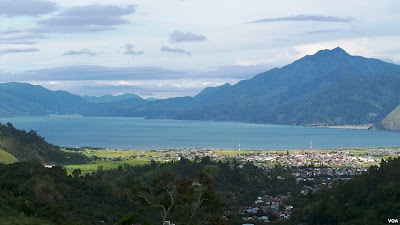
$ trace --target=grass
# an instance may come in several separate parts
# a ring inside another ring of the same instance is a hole
[[[116,169],[121,165],[127,164],[132,166],[143,165],[151,161],[149,159],[141,158],[135,158],[133,159],[124,159],[120,161],[94,161],[88,164],[76,165],[71,165],[65,166],[66,169],[68,174],[71,174],[73,170],[77,169],[81,169],[83,175],[84,174],[85,174],[93,172],[98,170],[99,166],[103,166],[103,170],[107,170]]]
[[[0,150],[0,163],[7,164],[11,164],[19,161],[12,155],[2,150]]]
[[[239,151],[237,150],[219,150],[214,153],[217,155],[228,155],[226,156],[238,155],[239,153]],[[241,149],[240,154],[248,154],[252,151],[246,150],[242,150]],[[253,153],[255,152],[254,150]]]
[[[377,126],[378,129],[382,129],[381,128],[389,130],[400,130],[400,106],[398,106],[390,113],[382,120],[381,120]]]
[[[92,156],[108,158],[117,157],[126,157],[138,155],[144,155],[148,156],[158,154],[155,152],[149,152],[151,151],[145,152],[137,150],[104,150],[100,151],[94,150],[86,150],[85,153],[85,155],[89,157]]]

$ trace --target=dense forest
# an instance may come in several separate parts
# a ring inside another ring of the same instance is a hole
[[[77,164],[86,162],[86,158],[82,155],[63,152],[60,148],[49,143],[45,141],[43,137],[39,136],[36,131],[30,130],[32,131],[27,132],[23,130],[16,129],[11,123],[3,124],[0,123],[0,150],[4,151],[8,153],[20,161],[32,161],[39,162],[43,164],[59,164],[63,165],[70,164]]]
[[[313,194],[301,195],[299,191],[301,187],[295,182],[290,169],[279,166],[267,172],[251,164],[240,167],[234,162],[213,162],[208,157],[194,162],[186,160],[161,164],[153,162],[145,166],[134,166],[124,165],[115,170],[103,171],[101,167],[92,174],[81,175],[79,169],[68,175],[62,167],[46,168],[37,163],[23,162],[0,166],[0,224],[10,225],[57,224],[115,224],[119,225],[142,224],[162,224],[162,220],[170,220],[177,224],[241,224],[241,218],[230,217],[228,221],[222,219],[224,212],[231,210],[233,206],[246,205],[260,195],[267,194],[273,196],[291,193],[288,203],[294,206],[295,210],[291,219],[280,223],[285,224],[387,224],[387,219],[400,217],[400,180],[400,159],[383,161],[380,167],[371,167],[368,172],[348,182],[337,181],[331,189],[323,189]],[[286,179],[279,180],[274,177],[279,174]]]
[[[145,166],[132,167],[128,165],[122,166],[115,170],[103,171],[101,167],[92,174],[81,175],[79,169],[68,175],[62,167],[45,168],[41,164],[28,162],[21,162],[8,165],[0,165],[0,219],[0,224],[118,224],[122,225],[139,223],[146,224],[162,224],[163,219],[171,220],[178,224],[228,224],[222,218],[223,212],[236,204],[242,204],[253,201],[260,193],[274,195],[281,193],[295,192],[297,188],[295,181],[288,169],[277,167],[269,172],[265,172],[261,169],[251,164],[246,164],[243,168],[239,168],[237,162],[215,162],[207,158],[194,162],[186,160],[162,164],[153,162]],[[274,178],[277,173],[285,176],[287,180],[278,180]],[[241,224],[239,218],[236,223],[234,217],[229,224]]]

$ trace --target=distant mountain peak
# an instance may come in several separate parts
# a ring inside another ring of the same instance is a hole
[[[346,51],[339,47],[337,47],[335,48],[330,50],[330,49],[321,50],[316,53],[315,55],[322,56],[349,56],[351,55],[346,52]]]
[[[344,49],[343,49],[339,47],[337,47],[333,49],[330,51],[341,52],[348,54],[347,53]]]

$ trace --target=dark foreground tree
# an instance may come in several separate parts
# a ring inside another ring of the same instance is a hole
[[[132,190],[132,196],[135,201],[141,205],[141,212],[144,214],[150,210],[156,210],[161,217],[161,221],[158,221],[162,224],[169,220],[179,224],[193,225],[202,224],[225,224],[221,221],[222,215],[222,204],[220,199],[216,194],[212,184],[211,179],[206,173],[202,172],[197,180],[194,181],[188,178],[176,179],[170,172],[163,172],[158,176],[154,177],[150,185],[145,186],[138,181],[136,181]]]

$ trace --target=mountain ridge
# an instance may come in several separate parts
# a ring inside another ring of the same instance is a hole
[[[97,97],[98,96],[90,96],[86,95],[82,97],[87,101],[91,103],[105,103],[116,102],[125,100],[136,99],[144,99],[138,95],[130,93],[124,93],[126,94],[116,95],[105,95]]]
[[[57,164],[62,165],[74,163],[82,163],[86,162],[86,157],[78,154],[64,152],[57,146],[48,143],[34,131],[27,132],[23,130],[16,129],[11,123],[3,124],[0,123],[0,156],[1,156],[8,160],[0,160],[0,163],[12,163],[18,161],[33,161],[45,164]]]
[[[118,101],[89,102],[82,97],[74,95],[69,96],[64,92],[51,93],[41,90],[49,98],[48,102],[55,101],[57,107],[41,106],[35,106],[37,98],[25,105],[33,104],[36,110],[19,110],[28,115],[67,114],[77,113],[86,116],[136,116],[154,119],[178,119],[201,120],[236,121],[255,123],[287,124],[296,125],[353,125],[377,123],[383,119],[400,104],[400,66],[380,60],[351,55],[339,47],[331,50],[327,49],[319,51],[313,55],[308,55],[280,68],[275,68],[256,75],[250,79],[240,81],[234,85],[227,84],[216,87],[207,87],[194,97],[180,97],[150,101],[140,98],[119,99]],[[22,115],[15,107],[10,106],[4,107],[0,104],[0,115]],[[71,104],[67,111],[61,108],[66,105],[61,103]],[[4,98],[1,91],[3,86],[0,84],[0,101]],[[23,97],[21,93],[16,93],[16,97]],[[27,101],[32,97],[20,100]],[[69,99],[65,102],[62,98]],[[12,99],[12,96],[4,96]]]

